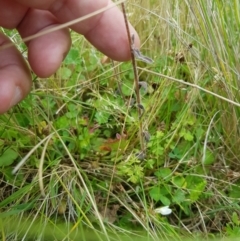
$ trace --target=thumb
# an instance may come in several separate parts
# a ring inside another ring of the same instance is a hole
[[[14,47],[4,48],[4,45],[12,42],[8,38],[0,33],[0,52],[1,50],[0,59],[0,114],[4,113],[13,106],[19,102],[27,95],[30,90],[31,86],[31,75],[27,65],[20,52]]]

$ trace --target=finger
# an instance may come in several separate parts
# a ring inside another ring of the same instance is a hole
[[[70,35],[68,29],[62,29],[60,30],[51,32],[45,35],[36,38],[26,43],[28,47],[28,59],[31,67],[34,72],[40,77],[47,77],[53,74],[60,67],[61,63],[69,50],[71,45],[71,40]],[[23,20],[17,28],[22,38],[32,35],[47,29],[54,27],[59,24],[56,18],[48,11],[43,10],[29,9]]]
[[[10,43],[10,41],[7,37],[0,33],[0,114],[5,112],[20,101],[27,95],[31,88],[31,75],[27,65],[21,54],[15,47],[5,48],[1,49],[1,47],[5,45]]]
[[[114,7],[101,14],[95,16],[72,26],[72,29],[79,33],[83,34],[89,42],[90,42],[102,52],[113,59],[120,61],[124,61],[130,59],[130,48],[124,20],[123,15],[117,7]],[[57,3],[59,2],[54,2],[49,10],[62,22],[66,22],[86,15],[107,6],[113,5],[112,1],[108,0],[91,0],[85,1],[73,0],[71,1],[64,1],[62,6]],[[138,35],[134,28],[129,24],[131,34],[134,34],[135,38],[135,46],[139,48],[140,42]]]
[[[101,14],[96,15],[84,21],[78,23],[72,26],[72,29],[79,33],[84,35],[90,42],[102,52],[115,60],[124,61],[130,59],[130,49],[125,25],[123,16],[121,12],[117,7],[114,7]],[[18,0],[19,3],[29,6],[43,9],[47,9],[53,13],[60,22],[64,23],[81,17],[98,10],[104,7],[114,4],[109,0],[67,0],[37,0],[33,1],[25,0]],[[135,46],[139,48],[140,42],[138,35],[132,26],[130,24],[130,28],[131,34],[135,34]]]
[[[14,2],[17,2],[28,7],[40,9],[46,10],[50,8],[52,4],[53,4],[57,1],[60,4],[66,0],[33,0],[35,1],[27,0],[14,0]]]
[[[130,44],[128,39],[127,32],[124,19],[122,14],[117,7],[104,12],[102,16],[94,27],[85,35],[86,39],[90,42],[99,50],[108,56],[115,60],[121,61],[125,61],[130,59],[131,55],[130,50]],[[131,36],[134,35],[135,39],[135,46],[139,49],[140,43],[139,36],[130,23],[129,26]]]
[[[0,16],[0,26],[1,26],[8,29],[12,29],[16,27],[21,21],[23,17],[26,13],[28,9],[28,8],[20,4],[13,0],[0,0],[0,7],[1,11]]]

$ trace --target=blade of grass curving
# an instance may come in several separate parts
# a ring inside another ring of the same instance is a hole
[[[43,170],[44,158],[47,150],[48,144],[51,139],[52,138],[48,138],[44,146],[43,151],[42,151],[40,160],[39,165],[38,174],[39,178],[38,182],[39,180],[39,185],[41,192],[42,196],[45,197],[46,195],[44,190],[43,177]]]
[[[179,79],[169,76],[152,71],[145,68],[138,67],[138,69],[145,71],[154,75],[156,75],[173,81],[178,82],[182,84],[187,85],[192,87],[203,91],[218,98],[223,100],[236,106],[240,107],[240,103],[238,103],[222,96],[217,94],[202,87],[196,84],[193,84],[180,79]]]
[[[12,172],[12,174],[16,174],[16,173],[24,164],[27,160],[34,152],[39,146],[49,139],[50,140],[55,133],[52,133],[46,137],[38,143],[35,147],[31,149],[27,155],[16,165]]]

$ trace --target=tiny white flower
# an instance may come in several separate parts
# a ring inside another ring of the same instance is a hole
[[[157,208],[154,210],[156,214],[157,213],[158,213],[164,216],[168,215],[172,213],[172,210],[168,207],[170,206],[166,206],[158,208]]]

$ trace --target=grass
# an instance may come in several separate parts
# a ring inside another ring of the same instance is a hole
[[[112,62],[93,48],[80,36],[72,33],[73,45],[60,70],[48,79],[43,79],[33,76],[34,84],[32,92],[24,101],[4,115],[0,116],[0,175],[1,179],[0,214],[1,240],[77,240],[81,238],[87,240],[124,240],[147,239],[152,240],[211,239],[224,239],[238,237],[240,233],[240,217],[239,200],[240,196],[239,133],[239,47],[240,7],[237,0],[227,1],[216,0],[208,1],[151,1],[129,0],[126,5],[128,17],[139,32],[142,42],[141,52],[154,60],[153,65],[138,61],[137,67],[140,84],[141,105],[135,103],[134,77],[131,63],[120,63]],[[4,30],[14,40],[24,55],[25,47],[15,33]],[[142,125],[146,157],[141,156],[141,144],[138,125]],[[164,216],[156,212],[156,208],[170,206],[172,214]],[[24,163],[13,176],[12,171],[22,159]],[[140,119],[138,113],[143,113]]]

